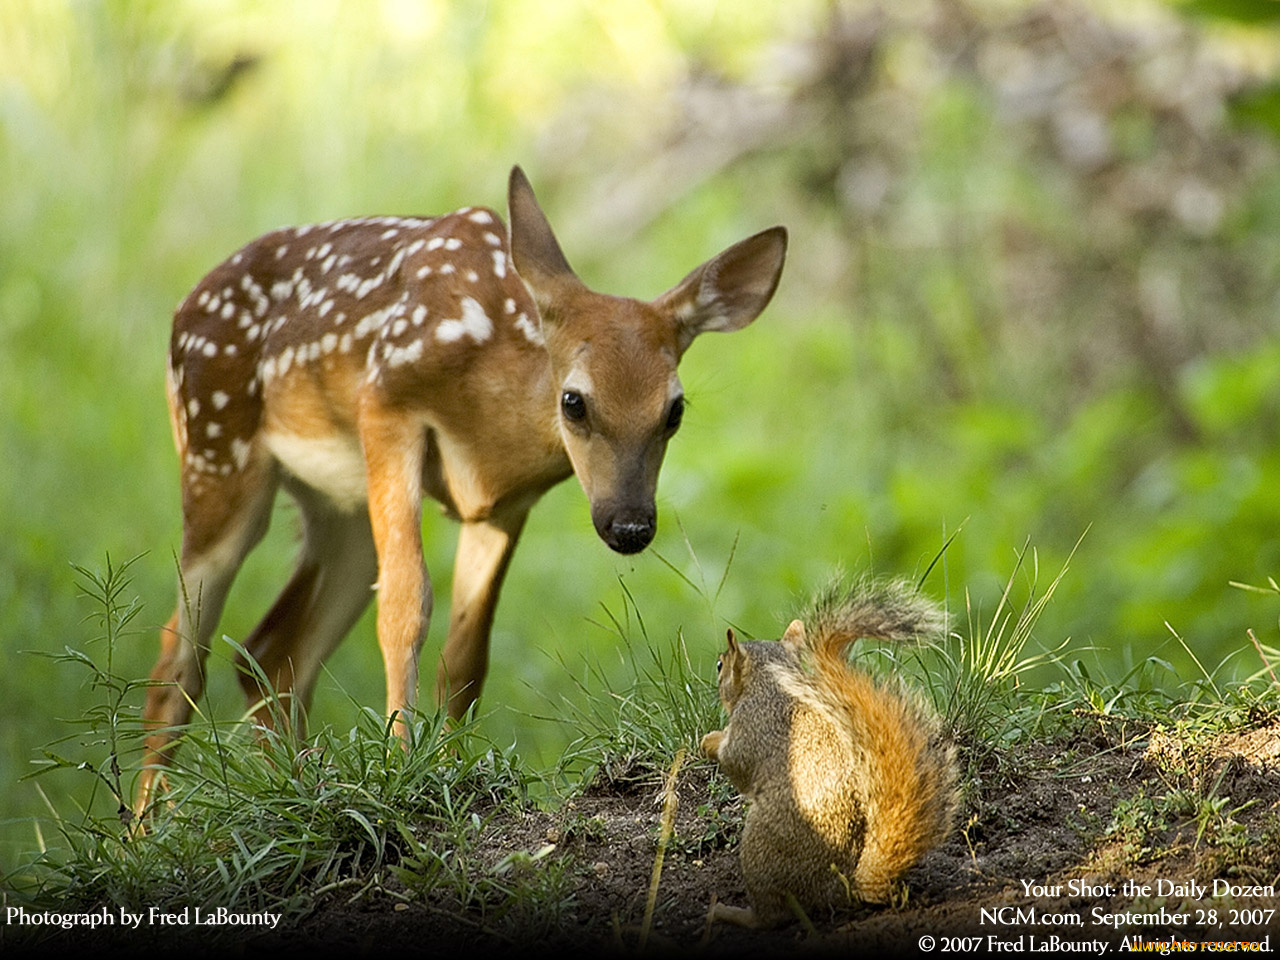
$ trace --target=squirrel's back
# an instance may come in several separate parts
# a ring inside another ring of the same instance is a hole
[[[944,742],[936,716],[915,696],[876,681],[848,664],[847,646],[859,637],[901,641],[938,634],[944,625],[940,610],[906,583],[862,580],[849,587],[836,583],[818,596],[804,620],[792,621],[780,642],[737,642],[730,631],[729,649],[721,659],[720,693],[730,721],[725,729],[704,736],[703,746],[750,801],[741,849],[742,866],[754,909],[745,912],[721,905],[716,916],[752,925],[777,923],[789,913],[788,896],[804,908],[836,906],[852,897],[871,902],[887,902],[895,882],[949,831],[957,805],[954,750]]]

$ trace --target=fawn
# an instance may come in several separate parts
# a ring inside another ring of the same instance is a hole
[[[292,697],[305,712],[320,666],[378,593],[376,632],[385,667],[387,713],[403,737],[417,696],[419,654],[434,597],[422,554],[421,503],[428,495],[461,524],[454,569],[449,628],[438,670],[436,695],[456,719],[479,697],[487,668],[489,635],[501,583],[528,511],[545,491],[574,473],[588,497],[594,528],[609,547],[624,555],[644,550],[656,532],[655,488],[667,443],[680,425],[684,403],[676,364],[698,333],[740,329],[760,315],[776,289],[785,258],[786,230],[775,226],[729,247],[651,303],[592,292],[574,275],[520,167],[513,168],[508,187],[510,238],[493,210],[470,207],[436,218],[366,218],[278,230],[254,240],[207,275],[176,309],[165,381],[180,466],[183,525],[178,608],[164,628],[142,719],[149,735],[134,810],[144,813],[176,734],[202,690],[208,646],[236,571],[266,531],[277,488],[283,486],[298,503],[303,531],[300,559],[288,584],[244,644],[279,696]],[[263,723],[270,721],[259,683],[243,668],[240,683]]]

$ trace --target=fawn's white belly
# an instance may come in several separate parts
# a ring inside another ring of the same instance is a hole
[[[308,437],[290,433],[268,432],[263,438],[268,450],[289,473],[330,500],[338,509],[349,512],[364,507],[367,501],[366,468],[361,448],[357,439],[339,434],[323,437]]]

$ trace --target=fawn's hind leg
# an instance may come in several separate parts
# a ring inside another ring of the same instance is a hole
[[[303,540],[297,568],[285,588],[244,645],[272,687],[264,691],[257,674],[239,659],[240,681],[251,708],[257,706],[258,721],[270,725],[273,712],[263,698],[273,692],[281,699],[281,715],[288,720],[289,710],[283,706],[292,700],[303,713],[308,708],[322,662],[335,650],[370,603],[377,574],[377,560],[368,513],[363,507],[348,511],[339,510],[323,498],[306,489],[291,491],[299,504],[303,525]]]
[[[230,587],[248,552],[260,541],[268,526],[277,482],[273,463],[259,462],[227,479],[206,474],[184,475],[183,503],[184,525],[177,609],[161,632],[161,652],[152,672],[142,719],[146,736],[143,769],[135,796],[135,810],[140,816],[150,804],[160,767],[168,763],[168,748],[179,728],[189,720],[193,703],[204,690],[204,664],[209,651],[209,640],[219,621]]]

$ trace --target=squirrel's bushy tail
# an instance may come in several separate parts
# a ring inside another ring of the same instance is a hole
[[[940,636],[945,628],[945,618],[941,608],[906,580],[880,580],[864,577],[850,584],[838,576],[815,596],[802,618],[814,649],[820,646],[837,646],[839,655],[853,641],[862,637],[901,642]]]
[[[861,581],[848,588],[836,582],[816,598],[805,621],[811,675],[807,681],[813,703],[849,733],[854,751],[855,784],[866,815],[866,832],[853,883],[858,897],[871,902],[888,901],[893,883],[948,833],[957,805],[954,749],[944,743],[936,716],[910,692],[890,690],[848,664],[845,649],[857,638],[899,641],[936,636],[945,628],[941,610],[905,581]]]

